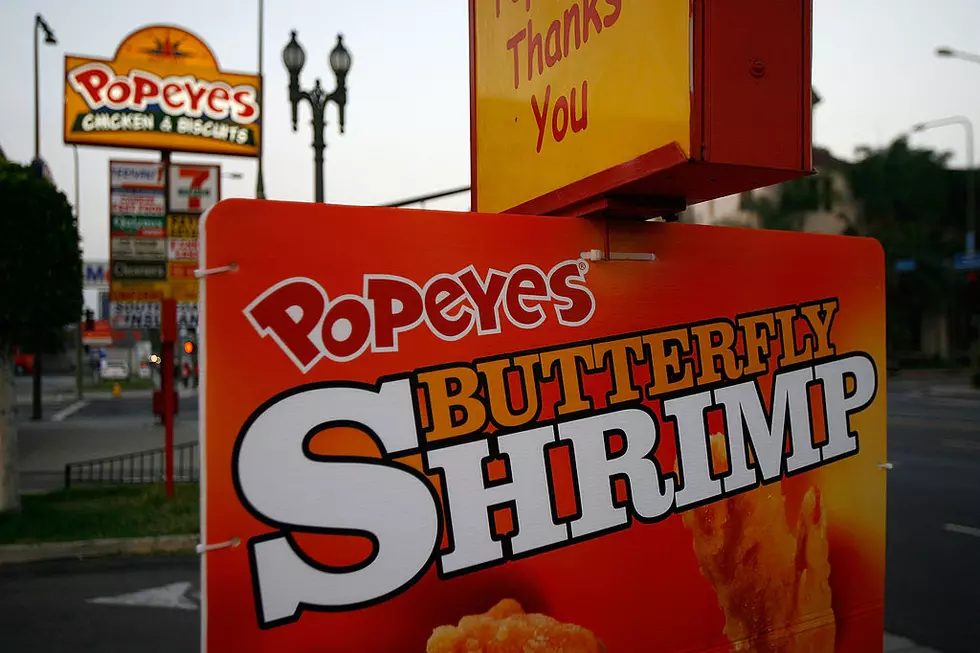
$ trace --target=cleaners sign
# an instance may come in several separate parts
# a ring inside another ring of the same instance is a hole
[[[112,60],[65,56],[65,96],[64,139],[66,143],[251,156],[257,156],[260,133],[259,76],[221,71],[213,54],[205,43],[190,32],[172,26],[150,26],[132,33],[121,44]]]
[[[207,651],[502,651],[644,651],[797,650],[856,653],[880,646],[884,588],[885,431],[883,257],[874,241],[750,230],[738,233],[676,224],[623,224],[511,215],[472,215],[466,222],[433,211],[411,218],[383,209],[231,201],[214,208],[202,223],[203,266],[228,272],[206,276],[203,283],[205,502],[204,614]],[[323,242],[347,242],[357,255],[323,256]],[[399,245],[417,237],[435,244],[420,255]]]

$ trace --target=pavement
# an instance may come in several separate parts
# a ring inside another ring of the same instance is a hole
[[[161,448],[164,444],[164,430],[158,419],[153,416],[151,390],[124,391],[122,397],[114,398],[110,393],[88,394],[83,402],[46,407],[45,419],[31,422],[29,409],[17,411],[18,444],[20,459],[20,483],[22,492],[46,491],[63,487],[64,466],[69,463]],[[179,401],[180,409],[175,421],[174,438],[176,444],[196,441],[198,436],[198,407],[195,389],[184,390]]]
[[[889,382],[889,460],[894,466],[888,477],[886,579],[886,630],[947,653],[977,651],[976,637],[973,628],[980,602],[980,399],[949,395]]]
[[[199,564],[196,556],[112,558],[95,560],[54,562],[0,567],[0,648],[6,653],[84,651],[104,653],[166,653],[198,651],[200,638],[199,587]],[[171,585],[183,584],[158,594],[156,602],[118,603],[96,601]],[[191,608],[167,608],[174,603]],[[178,597],[172,595],[183,587]]]
[[[980,603],[980,392],[970,389],[957,376],[902,375],[888,380],[889,460],[895,466],[888,473],[888,521],[885,635],[882,649],[888,653],[974,653],[977,649],[974,623]],[[193,651],[198,647],[198,561],[194,556],[159,558],[123,558],[31,564],[0,569],[0,631],[3,635],[3,650]],[[94,401],[62,421],[21,423],[21,456],[26,469],[56,468],[74,457],[92,457],[161,446],[163,431],[148,418],[148,398],[127,397],[113,402]],[[177,442],[196,439],[196,402],[187,401],[177,425]]]

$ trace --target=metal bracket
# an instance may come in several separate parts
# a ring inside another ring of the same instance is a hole
[[[230,540],[223,542],[211,544],[199,544],[195,546],[196,553],[200,555],[212,551],[240,546],[241,542],[240,538],[235,537]]]

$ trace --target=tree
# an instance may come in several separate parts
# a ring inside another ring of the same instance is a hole
[[[832,203],[830,177],[817,175],[804,177],[779,184],[771,194],[757,194],[749,193],[743,194],[740,203],[742,209],[753,212],[757,215],[760,228],[782,230],[803,231],[807,215],[822,209],[829,209]]]
[[[31,168],[0,160],[0,221],[3,225],[3,236],[0,240],[0,377],[0,512],[19,508],[19,494],[16,469],[17,443],[14,419],[13,350],[15,344],[31,343],[35,354],[40,355],[53,332],[67,324],[77,322],[81,311],[81,261],[77,223],[66,197],[49,182],[37,176]]]
[[[848,233],[873,237],[880,241],[885,252],[889,348],[899,351],[916,349],[912,325],[922,314],[941,314],[948,309],[962,289],[963,275],[954,271],[949,263],[955,253],[962,252],[965,228],[963,216],[965,212],[964,189],[966,172],[954,172],[945,168],[950,155],[923,148],[912,148],[902,137],[883,149],[862,148],[858,150],[859,160],[845,169],[850,189],[858,205],[858,218]],[[895,262],[902,259],[916,260],[916,269],[911,272],[897,272]]]

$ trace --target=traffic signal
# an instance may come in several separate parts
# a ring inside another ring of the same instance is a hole
[[[183,345],[183,349],[185,353],[189,355],[194,353],[194,344],[191,340],[186,340]]]

